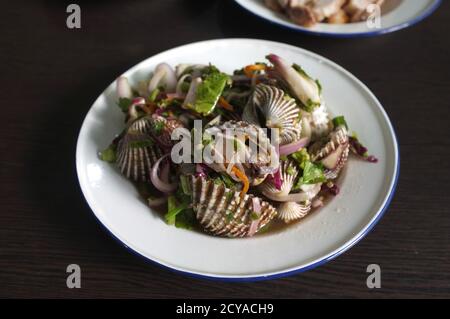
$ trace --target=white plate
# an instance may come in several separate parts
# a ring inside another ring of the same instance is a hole
[[[377,165],[351,159],[341,185],[341,194],[319,211],[312,214],[303,221],[289,227],[281,232],[269,233],[246,239],[232,239],[218,238],[202,233],[180,229],[166,225],[159,214],[151,210],[139,196],[132,184],[123,177],[114,166],[99,160],[96,153],[107,146],[111,140],[123,127],[123,116],[116,105],[114,82],[98,97],[86,117],[79,134],[76,155],[77,172],[83,193],[98,220],[122,243],[136,253],[157,263],[188,274],[231,280],[257,280],[281,276],[305,270],[326,262],[351,247],[371,229],[386,209],[394,190],[398,172],[398,147],[392,126],[380,103],[364,84],[338,65],[320,56],[305,50],[281,43],[249,39],[221,39],[189,44],[158,54],[140,63],[124,73],[133,83],[146,78],[156,65],[163,61],[173,65],[183,62],[194,63],[212,63],[227,73],[255,61],[261,61],[270,52],[301,65],[323,84],[323,94],[329,108],[334,114],[344,114],[350,127],[380,160]]]
[[[240,5],[248,11],[269,21],[298,31],[311,34],[335,37],[347,37],[370,36],[383,34],[396,31],[413,25],[421,21],[430,15],[439,7],[441,0],[386,0],[385,4],[382,8],[381,24],[379,28],[370,28],[366,22],[353,23],[338,25],[324,23],[320,23],[311,28],[306,28],[292,23],[285,15],[272,11],[266,7],[263,0],[234,0]]]

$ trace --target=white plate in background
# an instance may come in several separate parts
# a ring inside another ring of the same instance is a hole
[[[396,31],[413,25],[421,21],[433,13],[439,6],[442,0],[386,0],[382,7],[381,28],[370,28],[366,22],[362,22],[343,24],[333,24],[321,23],[309,28],[298,25],[290,21],[288,17],[283,14],[275,12],[266,7],[263,0],[235,0],[239,5],[254,14],[273,23],[295,30],[305,33],[333,37],[358,37],[379,35]]]

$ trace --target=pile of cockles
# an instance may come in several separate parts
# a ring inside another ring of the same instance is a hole
[[[370,163],[377,161],[359,141],[355,133],[350,131],[343,116],[331,117],[323,100],[321,83],[309,75],[299,64],[291,63],[274,54],[269,54],[266,61],[247,65],[229,75],[211,64],[180,64],[174,67],[166,63],[159,63],[147,79],[131,84],[127,77],[121,76],[116,81],[119,107],[125,115],[125,126],[108,147],[99,153],[101,159],[115,164],[120,172],[135,184],[140,193],[155,211],[161,211],[166,222],[179,228],[204,230],[208,234],[233,238],[250,236],[267,231],[272,223],[292,223],[298,221],[324,205],[327,200],[339,194],[338,180],[351,154]]]
[[[312,27],[318,23],[341,24],[365,21],[374,13],[380,12],[380,10],[374,10],[374,8],[380,8],[384,4],[385,0],[265,0],[266,6],[272,10],[284,14],[294,23],[306,27]]]

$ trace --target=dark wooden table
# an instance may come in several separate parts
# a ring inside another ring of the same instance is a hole
[[[450,155],[450,83],[449,76],[450,38],[449,34],[450,4],[447,0],[436,13],[415,27],[381,37],[358,39],[331,39],[306,36],[269,24],[237,7],[232,1],[183,0],[78,1],[82,10],[82,29],[70,31],[66,26],[66,3],[59,1],[26,1],[16,0],[2,4],[0,24],[0,99],[2,112],[0,130],[0,297],[192,297],[286,297],[290,298],[329,297],[394,298],[403,297],[450,297],[450,198],[449,194],[450,164],[446,161]],[[183,44],[201,40],[228,37],[248,37],[281,41],[311,50],[332,59],[353,73],[369,86],[382,102],[398,133],[401,152],[401,175],[396,195],[387,213],[371,233],[347,253],[319,268],[287,278],[257,283],[223,283],[189,278],[157,267],[133,255],[112,239],[96,221],[79,188],[75,168],[75,147],[78,132],[84,117],[95,98],[116,76],[138,62],[161,51]],[[374,262],[382,267],[382,289],[369,290],[366,286],[366,266]],[[74,262],[82,267],[82,289],[66,288],[66,266]]]

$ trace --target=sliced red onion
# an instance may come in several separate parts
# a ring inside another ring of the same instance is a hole
[[[160,206],[166,203],[167,201],[167,197],[166,196],[162,197],[153,199],[148,199],[148,205],[151,207],[155,207]]]
[[[121,76],[117,78],[116,82],[116,86],[117,94],[119,98],[126,98],[130,99],[134,96],[133,95],[132,89],[129,83],[127,78],[123,76]]]
[[[358,139],[353,137],[349,137],[350,148],[354,154],[358,155],[359,156],[363,159],[371,163],[376,163],[379,161],[378,160],[375,156],[371,155],[369,156],[367,155],[368,149],[360,143]]]
[[[151,172],[151,180],[154,186],[160,191],[165,193],[169,193],[175,191],[177,187],[177,183],[169,183],[168,180],[168,172],[170,171],[164,167],[162,168],[161,173],[163,179],[161,179],[158,175],[159,167],[161,163],[166,157],[170,155],[170,153],[161,157],[154,165]],[[167,163],[166,166],[170,165],[171,164]],[[163,176],[163,175],[167,175],[167,176]],[[167,174],[162,174],[165,173]]]
[[[206,177],[207,173],[207,166],[204,164],[196,164],[196,176]]]
[[[368,156],[367,156],[366,160],[371,163],[378,163],[379,159],[372,155]]]
[[[253,197],[252,200],[253,207],[253,211],[258,214],[260,214],[261,210],[261,206],[260,199],[257,197]]]
[[[249,228],[248,236],[250,237],[254,235],[258,229],[258,227],[260,220],[258,219],[253,221],[252,221]]]
[[[202,79],[199,77],[197,77],[192,79],[188,92],[182,106],[185,108],[186,108],[188,104],[192,104],[194,103],[196,98],[196,94],[197,88],[200,83],[202,83]]]
[[[271,54],[266,57],[274,66],[273,70],[268,72],[274,77],[279,78],[289,86],[293,94],[305,105],[312,101],[314,103],[319,104],[321,103],[319,87],[315,81],[308,77],[300,74],[290,65],[284,60],[275,54]]]
[[[272,175],[273,179],[273,183],[274,185],[277,190],[281,190],[281,189],[283,182],[281,176],[280,169],[279,169]]]
[[[329,184],[330,183],[326,183],[322,185],[322,190],[323,190],[328,193],[334,196],[337,196],[339,194],[340,190],[340,189],[337,185],[333,183]]]
[[[156,66],[154,74],[149,83],[148,90],[150,92],[154,91],[157,88],[161,86],[165,86],[165,91],[169,93],[175,92],[177,83],[177,79],[174,71],[172,67],[166,63],[161,63]]]
[[[298,151],[309,143],[309,139],[307,138],[303,138],[299,140],[290,144],[283,145],[279,146],[279,155],[281,156],[285,156],[289,155]]]

